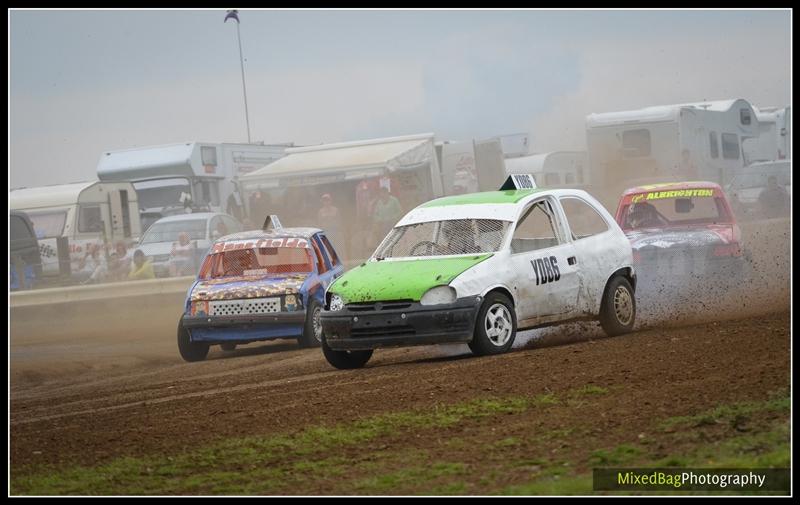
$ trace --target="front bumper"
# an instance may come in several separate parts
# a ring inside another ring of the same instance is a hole
[[[234,316],[200,316],[182,315],[182,325],[189,331],[192,342],[198,342],[216,343],[223,342],[242,342],[264,340],[275,338],[293,338],[302,335],[306,314],[304,309],[290,312],[280,312]]]
[[[450,304],[424,306],[417,302],[388,302],[368,304],[350,304],[340,311],[322,311],[321,322],[327,345],[333,350],[360,350],[387,347],[420,345],[471,341],[478,311],[483,298],[474,296],[459,299]]]

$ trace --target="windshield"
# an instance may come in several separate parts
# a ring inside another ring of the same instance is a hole
[[[668,198],[643,201],[627,206],[623,211],[624,220],[622,228],[629,229],[658,228],[664,227],[703,224],[712,224],[729,223],[732,219],[722,197],[693,197],[691,198]]]
[[[310,249],[303,247],[261,247],[263,248],[240,249],[218,253],[208,255],[200,271],[200,278],[204,280],[216,278],[248,276],[263,276],[271,274],[302,273],[309,273],[313,271],[313,264]]]
[[[163,222],[157,222],[151,226],[143,237],[141,244],[168,242],[174,242],[178,241],[178,237],[181,232],[187,232],[191,240],[202,240],[206,238],[206,219],[195,219],[193,220],[187,220]]]
[[[458,219],[420,223],[393,228],[377,250],[374,257],[378,259],[420,256],[439,256],[496,252],[501,246],[510,222],[506,221],[486,219]]]
[[[183,206],[180,200],[181,193],[185,193],[192,194],[188,179],[177,178],[175,179],[170,179],[151,181],[145,181],[134,183],[134,187],[136,191],[138,204],[141,209],[168,207],[171,206]]]

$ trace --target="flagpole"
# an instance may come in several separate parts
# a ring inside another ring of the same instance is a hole
[[[244,101],[246,121],[248,143],[251,143],[251,139],[249,123],[249,118],[247,101],[244,70],[242,49],[240,33],[239,23],[237,18],[237,37],[239,46],[240,56],[240,60],[242,79]]]

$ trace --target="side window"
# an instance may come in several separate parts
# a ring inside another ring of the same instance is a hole
[[[323,235],[324,236],[320,236],[321,241],[325,248],[329,258],[330,258],[333,267],[340,265],[341,263],[332,245],[327,237]]]
[[[726,133],[722,133],[721,136],[722,149],[723,159],[739,159],[740,155],[738,137],[736,134]]]
[[[750,125],[751,123],[751,117],[750,110],[748,109],[740,109],[740,121],[742,125]]]
[[[712,131],[713,132],[709,132],[709,144],[710,154],[711,158],[716,159],[719,157],[719,149],[717,133]]]
[[[103,229],[100,205],[79,205],[78,232],[101,232]]]
[[[517,224],[512,238],[511,249],[513,254],[548,248],[559,244],[558,236],[556,232],[556,224],[552,208],[547,201],[540,201],[533,204],[525,210]]]
[[[649,130],[645,129],[638,129],[636,130],[630,130],[622,132],[622,140],[623,156],[627,158],[651,156],[651,139]]]
[[[315,254],[316,260],[317,269],[319,274],[325,273],[328,270],[325,259],[323,255],[320,247],[316,238],[312,238],[310,241],[312,245]]]
[[[587,203],[579,198],[567,197],[560,200],[563,208],[574,240],[585,238],[594,235],[602,233],[608,230],[608,225],[598,212]]]

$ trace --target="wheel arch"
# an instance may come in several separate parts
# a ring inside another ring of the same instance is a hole
[[[626,266],[618,269],[611,273],[607,278],[604,284],[603,288],[599,294],[599,298],[596,305],[599,311],[602,303],[603,297],[605,294],[606,289],[613,278],[619,276],[626,278],[631,285],[634,295],[636,291],[636,276],[634,268],[631,266]]]

